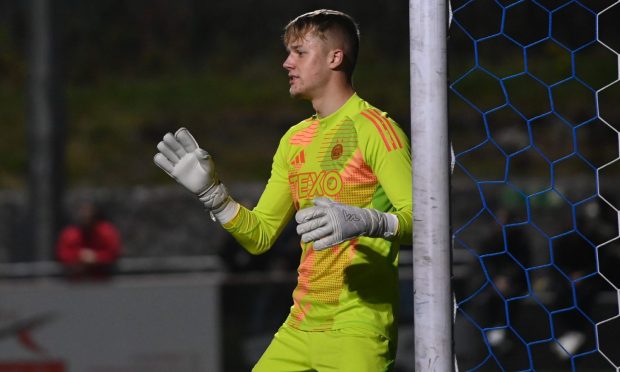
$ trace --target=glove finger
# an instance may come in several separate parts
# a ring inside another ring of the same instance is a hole
[[[302,223],[313,219],[322,217],[326,215],[326,211],[324,208],[312,207],[299,210],[295,215],[295,218],[298,223]]]
[[[329,221],[326,217],[321,217],[323,218],[318,218],[310,220],[304,222],[299,224],[296,228],[298,235],[301,235],[312,231],[320,228],[326,225]]]
[[[206,172],[212,172],[214,167],[214,165],[210,155],[206,150],[199,148],[194,152],[199,163]]]
[[[166,172],[166,173],[172,177],[172,173],[174,168],[174,165],[170,162],[166,156],[161,153],[157,153],[154,157],[154,161],[156,165]]]
[[[163,156],[164,155],[172,164],[176,164],[180,159],[179,156],[162,141],[158,143],[157,148]]]
[[[195,151],[199,147],[196,141],[187,128],[182,127],[176,131],[174,136],[185,150],[185,151],[189,153]]]
[[[187,153],[183,147],[176,138],[176,137],[171,134],[172,133],[168,133],[164,136],[163,141],[166,145],[168,147],[172,150],[177,154],[179,158],[181,158]]]
[[[195,151],[196,153],[196,155],[199,160],[205,160],[209,159],[210,155],[206,150],[199,148]]]
[[[329,236],[322,239],[313,242],[313,249],[317,251],[321,251],[334,246],[342,242],[338,242],[334,240],[332,236]]]
[[[314,206],[319,207],[327,207],[325,208],[331,207],[335,204],[339,204],[338,203],[328,198],[324,197],[318,197],[313,200],[313,202]]]
[[[301,236],[301,240],[305,243],[314,242],[318,240],[326,238],[332,236],[333,231],[332,227],[328,225],[329,226],[323,226],[306,233]]]

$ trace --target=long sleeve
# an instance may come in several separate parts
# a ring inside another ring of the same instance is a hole
[[[272,162],[271,176],[255,208],[250,210],[242,206],[237,215],[230,221],[223,225],[225,229],[230,232],[237,241],[249,252],[253,254],[261,254],[270,249],[294,213],[294,206],[288,179],[286,155],[287,149],[286,135],[281,141]]]
[[[412,166],[409,142],[402,129],[385,114],[377,110],[369,110],[362,114],[366,123],[359,126],[360,143],[364,144],[361,148],[364,158],[376,176],[380,185],[380,192],[384,192],[392,205],[394,210],[385,210],[380,206],[372,206],[378,209],[391,213],[397,216],[399,223],[396,239],[403,244],[412,244]]]

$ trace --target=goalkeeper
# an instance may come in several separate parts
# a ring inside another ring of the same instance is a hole
[[[187,129],[181,128],[174,134],[168,133],[158,145],[155,163],[178,182],[195,194],[214,218],[250,253],[261,254],[270,248],[291,218],[295,218],[301,239],[298,279],[289,315],[254,368],[262,372],[307,371],[371,372],[392,370],[396,351],[398,299],[398,256],[400,243],[410,244],[412,233],[412,186],[410,149],[407,137],[392,119],[357,95],[351,81],[358,53],[359,31],[352,17],[338,11],[318,10],[298,16],[286,26],[283,38],[288,54],[283,66],[288,71],[290,96],[310,101],[316,114],[291,127],[282,138],[273,159],[271,177],[255,208],[249,210],[237,203],[217,177],[212,157],[199,146]]]

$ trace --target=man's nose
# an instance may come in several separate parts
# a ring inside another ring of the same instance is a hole
[[[293,64],[290,54],[289,54],[283,63],[283,68],[284,68],[289,71],[293,68],[294,65]]]

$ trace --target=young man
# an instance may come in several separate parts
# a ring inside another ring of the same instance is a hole
[[[400,243],[410,243],[412,232],[412,196],[410,148],[405,134],[388,116],[359,97],[354,91],[351,78],[358,54],[359,32],[352,18],[339,11],[319,10],[298,16],[285,27],[284,42],[289,54],[282,66],[288,71],[291,96],[310,101],[316,114],[290,128],[281,140],[273,160],[271,177],[256,207],[251,211],[234,201],[216,175],[213,160],[196,142],[185,128],[165,135],[154,162],[184,186],[196,194],[217,221],[249,252],[259,254],[268,250],[293,215],[298,223],[297,231],[301,236],[301,258],[298,270],[298,284],[293,293],[293,303],[289,316],[253,370],[262,372],[325,371],[388,371],[393,368],[396,345],[396,318],[398,306],[398,252]]]

